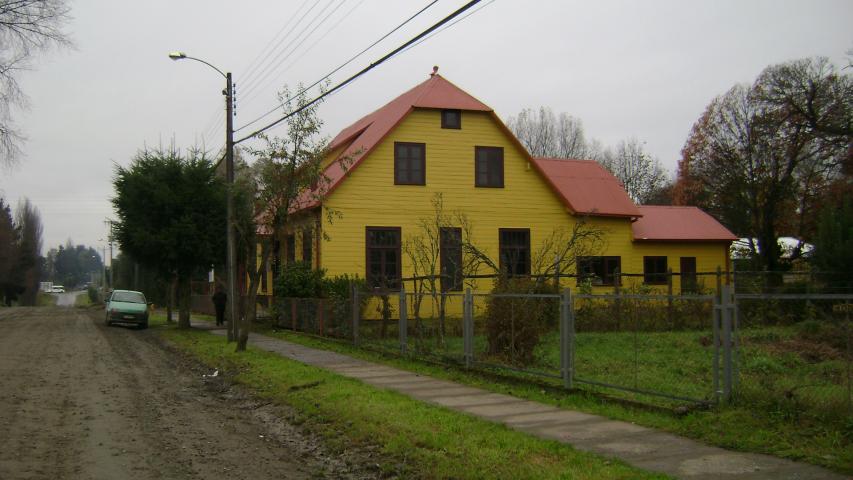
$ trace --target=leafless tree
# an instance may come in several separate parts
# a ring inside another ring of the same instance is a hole
[[[737,85],[712,101],[693,128],[683,150],[679,170],[682,202],[698,204],[715,214],[737,233],[758,240],[751,247],[760,267],[772,271],[779,270],[781,252],[776,238],[782,234],[797,235],[804,239],[812,228],[822,193],[850,162],[851,145],[850,116],[853,93],[850,76],[841,74],[824,59],[816,58],[796,61],[768,67],[752,85]]]
[[[36,54],[53,48],[70,46],[70,41],[67,34],[61,30],[69,19],[69,10],[66,0],[0,0],[0,164],[8,167],[14,165],[21,153],[20,145],[24,137],[16,128],[13,121],[13,109],[27,108],[28,100],[17,80],[17,74],[32,67],[32,60]]]
[[[582,121],[564,112],[557,116],[547,107],[540,107],[538,111],[529,108],[521,111],[518,116],[509,118],[507,124],[510,129],[527,149],[532,156],[537,157],[572,158],[588,158],[588,145],[585,138]]]
[[[598,161],[618,178],[633,201],[642,204],[647,203],[667,182],[667,174],[658,159],[647,153],[644,148],[644,143],[634,138],[619,142],[613,151],[606,151]]]

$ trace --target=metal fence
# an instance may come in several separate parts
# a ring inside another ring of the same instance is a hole
[[[603,390],[633,400],[648,401],[655,397],[669,404],[731,402],[799,417],[832,421],[853,417],[852,403],[853,331],[850,318],[851,294],[735,294],[733,287],[723,286],[721,295],[576,294],[567,289],[558,294],[473,293],[354,292],[350,299],[282,299],[275,306],[277,325],[299,331],[347,340],[361,347],[394,354],[536,378],[568,388]]]

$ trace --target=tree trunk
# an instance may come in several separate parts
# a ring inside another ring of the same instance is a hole
[[[178,301],[179,307],[178,328],[185,329],[190,328],[190,300],[191,292],[190,277],[187,273],[178,277]]]
[[[247,270],[250,274],[248,290],[246,295],[245,304],[242,306],[245,310],[239,325],[239,333],[237,341],[236,352],[246,351],[249,334],[256,319],[257,311],[257,292],[260,285],[261,275],[266,274],[265,269],[260,267],[267,265],[270,249],[270,241],[261,241],[260,263],[258,265],[256,252],[251,252],[247,259]]]
[[[173,311],[175,306],[176,300],[177,276],[176,274],[169,283],[168,290],[167,313],[167,323],[173,323]]]

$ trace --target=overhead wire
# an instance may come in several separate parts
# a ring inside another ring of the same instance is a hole
[[[421,44],[431,39],[445,31],[451,28],[458,23],[464,20],[482,10],[492,4],[496,0],[490,0],[476,9],[463,16],[451,23],[434,32],[421,40],[403,50],[401,53],[411,50],[415,48]]]
[[[291,29],[279,40],[277,45],[269,50],[261,61],[248,69],[244,75],[242,82],[246,87],[250,86],[253,80],[252,75],[256,74],[261,65],[274,53],[295,30]],[[321,0],[316,0],[312,6],[302,14],[302,15],[293,25],[295,28],[317,5],[321,4]],[[291,21],[288,21],[279,31],[267,45],[264,49],[267,49],[284,30],[291,26]],[[291,20],[296,19],[301,9],[307,4],[309,0],[305,0],[296,12],[291,18]],[[258,58],[263,54],[263,49],[262,51]]]
[[[401,28],[435,4],[439,0],[433,0],[428,4],[368,46],[328,73],[310,85],[306,87],[283,102],[286,103],[303,94],[333,75],[348,65]],[[248,122],[234,131],[240,131],[262,120],[280,109],[282,105],[278,105],[256,118]]]
[[[272,61],[277,63],[270,69],[271,63],[259,74],[261,76],[248,86],[246,86],[244,81],[244,92],[245,102],[251,99],[251,93],[257,90],[258,86],[263,84],[270,76],[276,72],[283,62],[292,55],[295,50],[305,42],[316,29],[328,20],[347,0],[331,0],[326,5],[296,36],[285,48],[281,49]],[[338,5],[317,24],[303,37],[305,33],[336,1],[339,1]],[[299,43],[294,46],[293,45],[298,39]],[[286,51],[288,53],[282,58]]]
[[[482,0],[472,0],[461,7],[384,56],[320,95],[308,102],[267,125],[235,141],[234,144],[238,144],[259,134],[275,126],[294,115],[295,115],[328,96],[348,85],[358,78],[386,61],[421,39],[440,28],[472,7]]]

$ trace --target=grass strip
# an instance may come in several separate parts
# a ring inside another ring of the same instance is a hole
[[[637,407],[581,390],[569,393],[555,389],[544,389],[539,385],[510,378],[505,380],[472,371],[403,358],[357,348],[348,343],[295,333],[259,325],[258,332],[314,348],[334,351],[358,358],[402,369],[555,406],[604,416],[670,432],[725,448],[747,452],[763,453],[824,466],[846,474],[853,474],[853,418],[846,429],[839,430],[836,426],[817,422],[806,424],[790,416],[787,412],[770,410],[760,411],[736,403],[707,410],[695,410],[681,416],[669,411]]]
[[[309,420],[308,425],[324,437],[331,449],[341,451],[351,446],[379,445],[384,459],[380,466],[388,473],[408,478],[607,479],[627,479],[668,478],[663,475],[644,472],[619,462],[576,450],[570,446],[553,441],[539,439],[497,424],[415,400],[398,393],[373,387],[352,379],[250,347],[248,351],[240,354],[234,353],[234,346],[225,343],[223,338],[204,332],[162,328],[158,330],[170,342],[210,366],[232,372],[236,381],[248,386],[259,396],[291,407]]]

